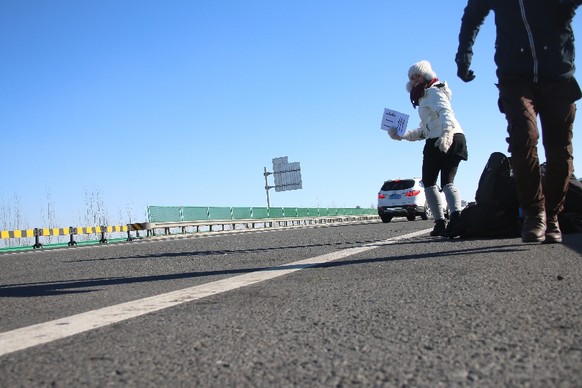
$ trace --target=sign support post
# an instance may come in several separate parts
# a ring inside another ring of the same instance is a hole
[[[267,168],[265,166],[264,168],[264,172],[263,174],[265,178],[265,186],[267,201],[267,208],[270,208],[270,204],[269,189],[273,187],[271,186],[269,186],[268,183],[267,177],[272,174],[271,172],[267,172]]]
[[[273,166],[273,172],[268,172],[266,167],[264,167],[265,187],[267,199],[267,208],[270,208],[270,202],[269,189],[273,188],[277,191],[285,191],[302,189],[301,172],[300,163],[298,162],[289,163],[287,156],[283,157],[275,158],[272,160]],[[275,185],[273,186],[269,186],[267,176],[273,174],[274,175]]]

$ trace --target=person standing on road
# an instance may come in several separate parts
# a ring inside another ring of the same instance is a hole
[[[473,53],[472,48],[480,28],[490,11],[494,11],[496,28],[496,50],[494,58],[497,66],[499,97],[498,103],[500,111],[506,115],[509,149],[518,198],[525,215],[521,233],[522,242],[560,243],[563,239],[558,222],[558,215],[563,209],[569,178],[573,172],[573,126],[576,109],[575,101],[582,97],[579,85],[574,77],[574,37],[571,22],[577,8],[582,0],[468,0],[462,19],[459,36],[459,44],[455,59],[459,78],[468,83],[476,77],[470,67]],[[547,180],[544,188],[542,184],[537,146],[539,138],[537,122],[538,114],[541,124],[543,143],[547,161]]]
[[[452,238],[458,236],[460,231],[461,196],[459,191],[453,183],[461,160],[467,160],[468,156],[466,141],[463,131],[454,114],[451,105],[451,99],[452,93],[445,82],[440,82],[428,61],[423,60],[411,66],[408,72],[408,81],[406,88],[410,95],[410,99],[414,108],[418,107],[418,111],[421,121],[419,128],[408,130],[403,135],[398,135],[396,128],[389,128],[388,135],[395,140],[400,140],[404,139],[410,141],[426,140],[423,152],[422,177],[428,204],[435,220],[434,229],[430,232],[431,236],[443,236]],[[441,184],[450,213],[450,223],[446,225],[444,210],[446,206],[442,202],[436,183],[440,172]]]

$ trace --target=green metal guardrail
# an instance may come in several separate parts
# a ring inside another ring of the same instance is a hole
[[[280,225],[337,222],[353,219],[368,219],[377,217],[377,209],[371,208],[307,208],[285,207],[281,208],[255,207],[193,207],[171,206],[148,206],[147,210],[148,220],[146,224],[147,235],[155,236],[158,229],[163,229],[165,235],[171,234],[171,229],[181,229],[183,235],[188,227],[194,227],[198,233],[201,227],[207,227],[209,231],[213,231],[213,226],[220,226],[223,231],[228,224],[234,229],[238,225],[243,225],[247,228],[254,228],[256,224],[265,227],[271,227],[276,224]]]
[[[148,206],[147,210],[148,222],[182,222],[193,221],[250,220],[273,219],[307,217],[323,217],[346,216],[371,215],[377,215],[377,209],[373,208],[300,208],[234,207],[202,207],[180,206]]]

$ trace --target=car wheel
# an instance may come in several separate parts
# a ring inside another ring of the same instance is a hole
[[[388,223],[392,220],[392,216],[380,216],[381,219],[383,223]]]
[[[406,216],[407,220],[410,221],[414,221],[416,217],[415,215],[411,214],[410,214]]]
[[[421,214],[421,218],[424,220],[428,220],[431,216],[432,218],[432,213],[430,210],[430,206],[429,208],[428,203],[425,203],[424,207],[425,211],[422,213]]]

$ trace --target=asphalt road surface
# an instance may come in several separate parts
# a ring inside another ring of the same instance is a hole
[[[429,237],[432,221],[395,219],[392,223],[361,222],[238,232],[201,234],[191,237],[158,238],[124,243],[0,254],[0,387],[285,387],[289,386],[310,387],[442,387],[461,386],[498,387],[582,387],[582,234],[567,234],[562,245],[523,244],[519,239],[466,240]]]

